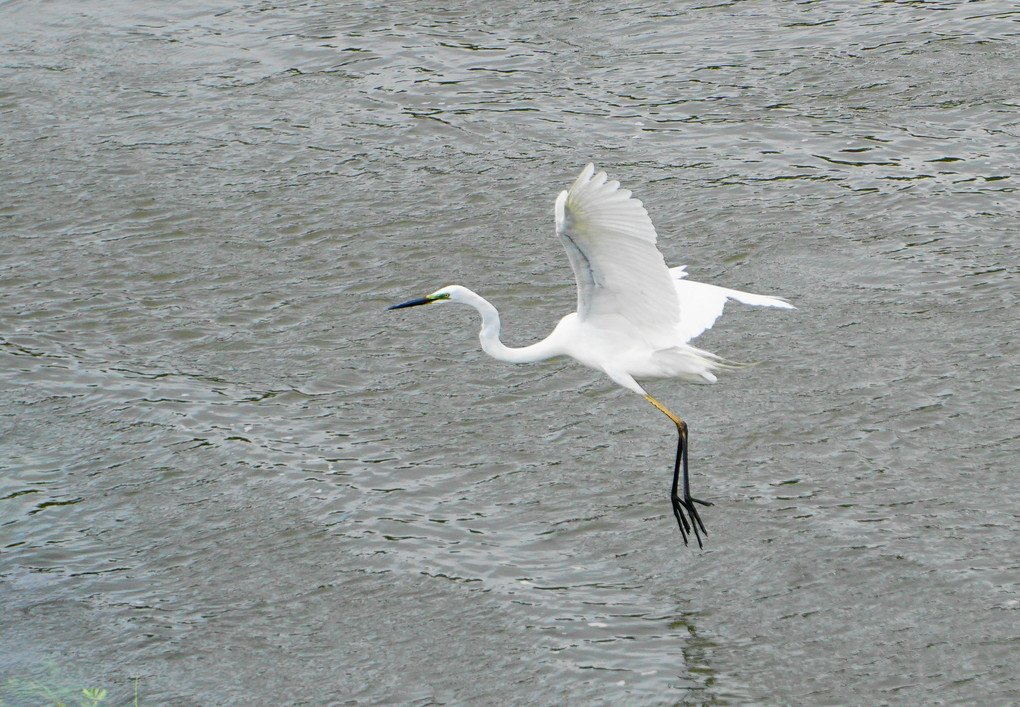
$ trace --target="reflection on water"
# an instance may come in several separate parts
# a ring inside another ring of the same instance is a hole
[[[1017,577],[1009,471],[1015,454],[1015,164],[1018,13],[1006,3],[722,3],[669,10],[543,5],[528,8],[343,5],[156,6],[90,3],[4,6],[5,125],[1,216],[0,407],[0,593],[3,603],[0,699],[24,699],[33,680],[72,701],[81,689],[106,688],[111,702],[157,704],[290,703],[744,703],[1015,702]],[[494,363],[476,349],[474,313],[450,309],[397,319],[384,306],[454,282],[469,285],[501,306],[506,339],[519,345],[544,335],[575,302],[568,264],[552,232],[552,199],[589,159],[604,166],[646,201],[670,264],[687,264],[698,279],[791,297],[796,314],[732,309],[699,343],[732,359],[763,362],[710,386],[658,383],[652,388],[691,422],[695,483],[710,500],[706,550],[683,549],[666,504],[672,436],[653,409],[588,371],[561,361],[521,368]]]

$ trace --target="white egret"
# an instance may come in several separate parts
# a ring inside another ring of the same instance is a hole
[[[729,298],[745,304],[793,309],[785,300],[687,280],[684,267],[668,268],[656,245],[656,232],[642,203],[589,163],[569,189],[558,194],[555,204],[556,231],[564,245],[576,279],[578,291],[577,311],[562,318],[550,335],[538,343],[520,348],[509,348],[500,341],[500,317],[495,307],[476,293],[459,285],[446,286],[422,298],[389,307],[395,309],[444,302],[460,302],[475,308],[483,318],[479,337],[482,349],[495,359],[515,363],[534,362],[567,355],[588,367],[604,372],[615,383],[641,396],[670,418],[679,431],[670,500],[685,545],[692,530],[701,547],[701,533],[708,534],[694,504],[713,505],[691,496],[688,469],[688,425],[642,388],[635,379],[680,378],[715,382],[714,372],[726,366],[718,356],[690,345],[690,341],[713,325]],[[678,494],[679,469],[683,469],[683,497]]]

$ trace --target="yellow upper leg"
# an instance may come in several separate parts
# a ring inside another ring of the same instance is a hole
[[[686,432],[686,424],[662,404],[650,395],[646,394],[644,397],[658,409],[669,417],[677,426],[680,429],[684,432]]]

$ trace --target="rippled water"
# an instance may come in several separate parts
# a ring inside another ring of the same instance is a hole
[[[61,694],[102,686],[114,703],[168,704],[1008,704],[1020,701],[1017,357],[1020,14],[1012,3],[689,3],[680,5],[348,3],[1,3],[0,264],[0,469],[0,698],[35,705],[34,680]],[[552,228],[552,200],[588,160],[603,166],[647,203],[669,264],[688,264],[694,278],[791,298],[796,312],[732,308],[698,344],[732,359],[763,362],[706,387],[660,381],[650,389],[691,423],[695,492],[712,500],[705,551],[683,547],[667,505],[673,432],[652,406],[568,361],[514,368],[479,352],[471,310],[385,312],[385,306],[457,282],[479,290],[503,310],[505,338],[517,346],[542,336],[574,305],[573,279]]]

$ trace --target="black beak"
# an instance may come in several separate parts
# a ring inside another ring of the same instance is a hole
[[[427,298],[421,298],[412,300],[399,304],[388,307],[387,309],[391,310],[415,306],[430,304],[433,300],[430,300]]]

